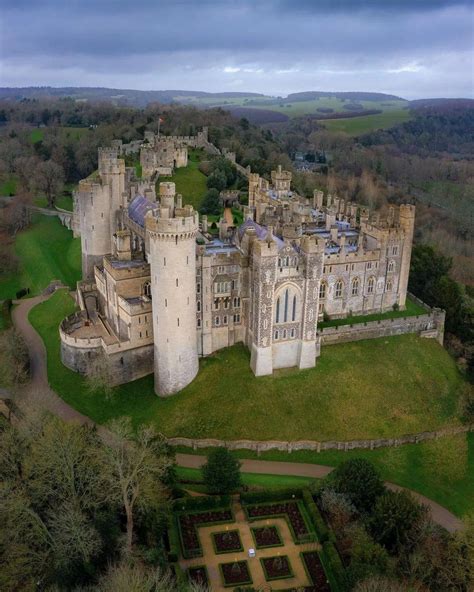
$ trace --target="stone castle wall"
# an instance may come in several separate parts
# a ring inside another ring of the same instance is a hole
[[[106,353],[109,365],[109,371],[111,379],[111,385],[115,386],[133,381],[153,373],[153,343],[137,347],[127,347],[127,343],[119,343],[107,346],[100,337],[88,338],[77,338],[68,334],[75,326],[80,327],[83,321],[81,313],[76,313],[64,319],[60,326],[60,336],[61,348],[60,355],[62,363],[68,368],[84,376],[90,365],[102,352]]]
[[[405,334],[411,333],[415,333],[423,337],[434,338],[442,345],[444,336],[444,330],[445,312],[439,309],[434,309],[427,314],[416,316],[411,316],[359,323],[352,325],[348,324],[339,326],[322,328],[318,329],[318,334],[321,340],[321,345],[328,345],[353,341]]]

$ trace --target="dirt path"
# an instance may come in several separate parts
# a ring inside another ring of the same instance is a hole
[[[47,378],[47,359],[46,352],[42,339],[28,321],[28,314],[33,307],[49,298],[52,294],[44,294],[39,296],[18,302],[12,313],[13,324],[23,336],[29,349],[31,369],[31,382],[18,396],[15,400],[20,407],[32,402],[38,404],[43,408],[66,421],[74,421],[84,424],[94,425],[90,418],[78,412],[64,401],[50,388]],[[249,473],[308,477],[318,479],[325,477],[334,468],[315,464],[242,459],[242,472]],[[433,520],[451,532],[462,528],[462,522],[446,508],[418,493],[411,491],[414,497],[431,509]],[[189,468],[200,468],[206,460],[205,456],[177,453],[176,458],[178,466]],[[386,483],[391,490],[402,490],[403,488],[391,483]],[[99,432],[106,434],[107,429],[99,426]]]

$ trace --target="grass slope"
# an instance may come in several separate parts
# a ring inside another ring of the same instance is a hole
[[[57,279],[73,288],[81,276],[81,266],[80,239],[73,239],[72,232],[64,227],[57,218],[39,215],[35,215],[29,228],[17,235],[15,242],[15,251],[20,261],[20,268],[18,273],[0,279],[0,300],[7,298],[14,298],[17,291],[22,288],[29,287],[33,295],[42,291],[52,280]]]
[[[135,424],[148,422],[168,436],[297,440],[302,439],[344,439],[390,436],[431,429],[456,422],[458,401],[463,381],[448,353],[435,342],[410,335],[330,346],[325,348],[316,368],[304,371],[292,370],[281,371],[270,377],[255,378],[250,369],[248,350],[241,345],[229,348],[201,361],[199,376],[177,396],[161,399],[154,395],[152,376],[116,388],[111,399],[107,401],[102,393],[87,395],[81,377],[63,367],[59,358],[58,324],[72,309],[72,302],[66,294],[60,292],[31,312],[31,321],[44,339],[48,352],[48,372],[51,385],[70,404],[101,423],[115,417],[129,415]]]
[[[161,400],[154,395],[151,377],[117,388],[110,400],[100,393],[85,393],[83,378],[63,367],[59,358],[58,322],[76,309],[74,302],[65,291],[58,291],[50,300],[34,308],[30,314],[30,321],[40,333],[48,349],[48,372],[50,384],[70,404],[102,424],[113,417],[130,416],[135,424],[150,423],[167,435],[210,436],[235,437],[238,429],[253,438],[267,438],[272,425],[279,437],[326,437],[330,433],[338,437],[354,436],[362,430],[366,435],[394,434],[409,431],[411,427],[426,429],[445,423],[455,416],[457,393],[463,383],[447,353],[433,341],[407,336],[326,347],[317,369],[305,372],[288,371],[277,374],[275,378],[255,379],[248,369],[248,356],[244,348],[238,347],[225,350],[215,357],[202,360],[200,376],[178,397]],[[316,463],[334,466],[351,457],[364,457],[375,463],[385,479],[415,490],[441,503],[460,516],[474,509],[474,433],[398,448],[361,451],[316,453],[304,451],[289,453],[274,451],[260,454],[261,459]],[[290,478],[247,475],[243,481],[249,485],[272,486],[297,484]],[[235,451],[239,458],[257,458],[251,451]],[[301,386],[305,382],[310,389],[310,406]],[[350,388],[356,380],[364,390],[360,393]],[[268,390],[267,396],[261,397],[263,385]],[[413,373],[413,379],[404,378],[405,373]],[[302,408],[305,416],[296,415]],[[346,365],[337,368],[343,359]],[[271,401],[270,407],[262,399]]]
[[[180,168],[176,169],[172,177],[166,177],[160,176],[158,183],[160,182],[171,181],[176,184],[176,192],[183,196],[183,204],[191,204],[197,211],[207,190],[206,181],[206,176],[198,169],[201,158],[201,152],[197,150],[190,150],[187,167]]]

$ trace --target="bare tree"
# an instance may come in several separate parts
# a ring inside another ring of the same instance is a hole
[[[64,184],[64,172],[61,166],[52,160],[40,162],[35,169],[33,182],[35,189],[44,192],[47,198],[48,206],[50,208],[54,207],[56,198],[63,188]]]
[[[134,436],[130,420],[126,419],[113,421],[110,426],[112,433],[105,448],[106,459],[104,464],[108,464],[110,477],[110,493],[118,498],[123,507],[126,517],[126,539],[125,550],[128,555],[132,553],[135,513],[139,510],[145,510],[159,506],[165,502],[167,495],[161,481],[172,462],[166,453],[166,445],[163,438],[159,436],[150,427],[141,427]]]
[[[86,385],[89,392],[94,393],[100,391],[104,392],[107,397],[112,393],[112,374],[109,359],[102,350],[88,364],[86,372]]]

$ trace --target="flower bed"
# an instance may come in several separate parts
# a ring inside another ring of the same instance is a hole
[[[234,518],[231,509],[217,510],[195,513],[183,514],[179,515],[178,520],[181,544],[184,558],[188,558],[197,557],[202,555],[202,551],[198,534],[196,527],[229,522],[233,522]]]
[[[271,504],[248,506],[246,509],[247,515],[250,520],[254,520],[269,517],[282,516],[286,518],[290,527],[295,542],[297,543],[303,540],[307,541],[311,534],[308,529],[306,522],[296,501]]]
[[[190,581],[206,589],[209,587],[209,580],[206,567],[204,566],[196,566],[188,569],[188,576]]]
[[[265,526],[263,527],[257,527],[251,528],[252,535],[257,549],[262,549],[271,547],[282,546],[283,544],[278,530],[276,526]]]
[[[314,551],[300,553],[303,561],[303,564],[308,575],[313,584],[319,592],[331,592],[331,588],[323,567],[318,553]]]
[[[243,549],[238,530],[231,530],[229,531],[225,531],[214,533],[212,535],[214,548],[216,554],[220,554],[234,552],[241,552]]]
[[[265,578],[268,581],[290,578],[294,575],[287,556],[275,556],[273,557],[261,558],[260,561],[264,572]]]
[[[252,578],[248,566],[247,561],[239,561],[219,565],[219,567],[225,587],[248,585],[252,583]]]

